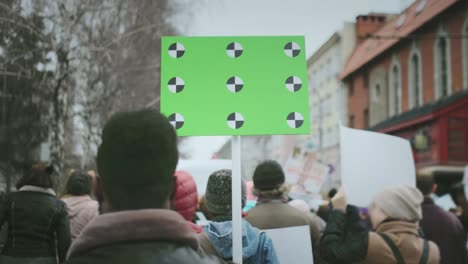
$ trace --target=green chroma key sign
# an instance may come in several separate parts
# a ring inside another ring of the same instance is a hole
[[[310,130],[307,77],[304,38],[292,36],[288,37],[164,37],[162,41],[161,94],[161,111],[167,115],[180,136],[235,135],[303,134],[309,134]]]

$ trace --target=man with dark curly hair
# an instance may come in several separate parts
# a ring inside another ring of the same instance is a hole
[[[174,181],[174,175],[178,160],[177,139],[175,131],[168,119],[157,111],[149,110],[115,114],[105,126],[102,135],[102,143],[99,148],[97,158],[98,172],[102,181],[103,200],[101,204],[103,214],[93,220],[74,242],[70,250],[68,263],[74,264],[81,263],[130,263],[134,264],[155,263],[221,263],[216,259],[203,258],[198,254],[199,242],[196,235],[183,217],[176,212],[169,210]]]

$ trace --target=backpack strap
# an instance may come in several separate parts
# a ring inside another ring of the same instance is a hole
[[[388,235],[381,233],[379,233],[379,234],[386,243],[391,249],[397,261],[397,264],[405,264],[405,262],[399,250],[395,244],[390,238]]]
[[[430,249],[428,240],[424,240],[423,253],[421,257],[420,264],[427,264],[429,259],[429,253]]]

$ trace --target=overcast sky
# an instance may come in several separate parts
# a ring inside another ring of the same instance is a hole
[[[181,34],[186,35],[198,36],[275,35],[302,35],[306,36],[307,57],[311,56],[331,35],[342,27],[344,22],[354,22],[357,15],[373,12],[399,13],[410,4],[413,0],[177,0],[180,5],[175,14],[174,21]],[[217,138],[193,138],[184,144],[183,149],[189,152],[194,159],[210,159],[212,155],[222,144],[226,140],[226,136]]]
[[[211,35],[215,36],[222,35],[302,35],[306,36],[307,48],[308,57],[335,32],[340,29],[345,21],[354,22],[357,15],[372,12],[381,12],[398,13],[411,4],[413,0],[177,0],[183,5],[176,11],[178,28],[183,35]]]

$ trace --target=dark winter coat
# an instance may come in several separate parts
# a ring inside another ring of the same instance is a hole
[[[393,241],[399,250],[406,264],[419,264],[422,256],[424,241],[419,235],[418,224],[401,221],[385,221],[378,226],[375,232],[369,232],[359,226],[358,221],[358,209],[349,209],[347,213],[337,210],[333,210],[330,214],[328,223],[321,241],[321,257],[331,264],[340,263],[387,264],[393,264],[397,263],[396,259],[391,249],[379,234],[385,234]],[[429,256],[427,264],[439,264],[440,260],[438,247],[433,243],[429,241]]]
[[[441,264],[465,264],[466,262],[465,231],[463,226],[457,217],[453,214],[444,210],[435,204],[431,198],[426,198],[422,204],[423,218],[420,223],[421,228],[424,234],[426,239],[433,241],[439,246],[441,257]]]
[[[31,186],[24,186],[17,192],[9,194],[1,205],[0,210],[0,225],[8,222],[8,233],[7,240],[3,249],[2,255],[13,257],[34,258],[44,258],[51,257],[55,259],[58,256],[60,262],[64,261],[70,244],[70,236],[68,215],[64,203],[55,197],[55,193],[51,189],[47,189]]]
[[[70,250],[67,263],[72,264],[126,264],[130,263],[135,264],[157,263],[161,264],[190,263],[196,264],[200,263],[215,264],[224,262],[213,258],[201,257],[197,252],[199,248],[199,243],[196,235],[184,219],[176,212],[168,210],[144,210],[126,211],[104,214],[97,217],[86,227],[74,242]]]

